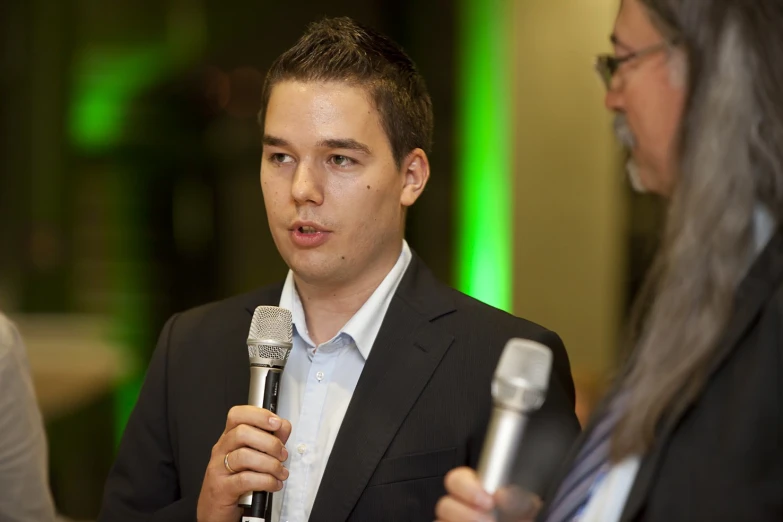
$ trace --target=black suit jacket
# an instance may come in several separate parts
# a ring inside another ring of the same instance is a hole
[[[554,353],[554,370],[546,403],[530,423],[521,456],[520,481],[538,491],[550,480],[580,430],[574,412],[574,391],[566,351],[555,333],[485,305],[439,283],[415,254],[391,302],[340,428],[310,515],[311,522],[433,520],[436,501],[444,494],[443,479],[447,471],[459,465],[476,465],[491,410],[490,380],[505,343],[511,336],[533,339],[548,345]],[[161,521],[194,521],[200,488],[211,449],[223,431],[228,410],[235,405],[248,403],[249,373],[246,342],[251,317],[256,305],[278,305],[282,286],[278,285],[172,316],[163,330],[136,406],[129,421],[106,485],[100,522]]]
[[[644,458],[622,514],[621,521],[668,522],[691,521],[730,522],[783,521],[783,235],[778,231],[757,259],[739,288],[733,314],[727,326],[704,391],[692,407],[662,425],[653,448]],[[564,466],[559,480],[553,481],[551,492],[555,490],[593,426],[589,425]]]

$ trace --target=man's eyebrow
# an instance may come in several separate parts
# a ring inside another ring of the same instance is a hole
[[[263,145],[281,147],[285,147],[290,145],[285,139],[278,137],[266,134],[263,135],[262,141]]]
[[[358,151],[371,156],[371,150],[367,145],[350,138],[337,138],[335,139],[326,139],[321,141],[316,144],[320,147],[338,149],[345,149]]]

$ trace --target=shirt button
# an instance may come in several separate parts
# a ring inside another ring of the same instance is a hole
[[[299,454],[303,454],[305,453],[307,448],[306,444],[299,444],[297,447],[297,451]]]
[[[319,382],[323,380],[324,376],[324,372],[320,371],[318,373],[317,371],[316,377]]]

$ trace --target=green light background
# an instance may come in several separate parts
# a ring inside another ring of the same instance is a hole
[[[111,228],[116,231],[110,246],[110,256],[114,259],[111,276],[115,299],[109,338],[125,351],[127,364],[132,368],[129,377],[117,387],[114,397],[114,422],[115,442],[118,443],[137,399],[143,379],[144,362],[141,355],[146,349],[149,327],[145,312],[150,305],[146,291],[148,284],[145,267],[147,256],[136,225],[140,219],[134,181],[121,172],[107,171],[111,214]],[[74,86],[69,118],[69,139],[78,150],[87,156],[98,155],[116,146],[121,139],[128,116],[127,110],[133,97],[157,80],[170,64],[165,48],[159,45],[112,49],[95,49],[82,55],[74,74]]]
[[[510,45],[508,0],[461,0],[459,16],[459,53],[457,163],[458,167],[457,242],[457,283],[460,290],[484,302],[507,311],[512,309],[512,279],[511,274],[513,234],[511,204],[512,193],[511,172],[512,168],[511,139],[511,70],[507,55]]]

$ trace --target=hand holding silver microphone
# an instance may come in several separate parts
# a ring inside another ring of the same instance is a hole
[[[489,520],[493,513],[499,514],[504,521],[525,522],[533,520],[541,507],[541,500],[534,494],[509,485],[513,465],[522,440],[529,415],[541,407],[545,399],[552,367],[552,353],[546,346],[530,340],[510,339],[504,349],[494,375],[491,387],[493,402],[493,412],[480,458],[477,472],[465,467],[454,469],[446,476],[445,485],[448,494],[437,503],[436,510],[437,521],[456,522],[479,520]]]
[[[285,444],[291,432],[290,422],[276,415],[279,378],[285,365],[291,345],[291,315],[289,311],[278,307],[258,307],[253,317],[248,342],[250,373],[249,405],[235,406],[229,411],[224,432],[213,447],[198,501],[197,522],[237,522],[242,514],[242,506],[251,506],[254,492],[256,499],[261,495],[266,508],[271,504],[271,493],[280,490],[288,476],[288,470],[282,465],[288,458]],[[264,520],[262,513],[258,518]]]

